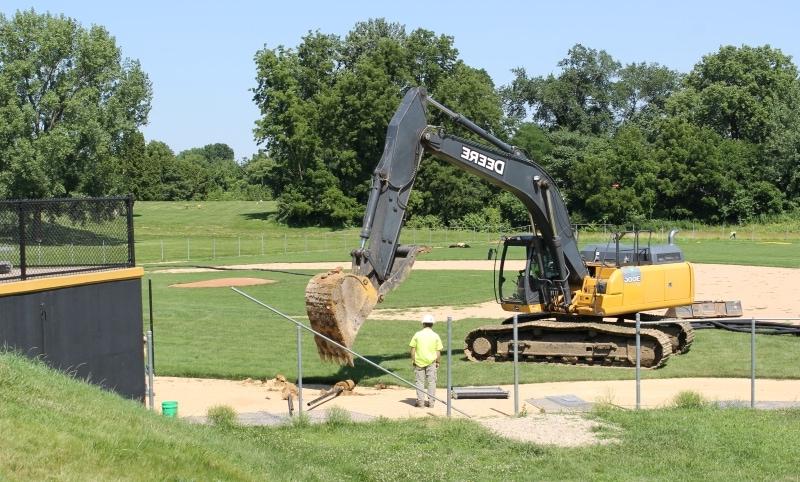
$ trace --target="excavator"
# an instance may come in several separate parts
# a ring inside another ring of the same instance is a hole
[[[635,362],[635,316],[646,321],[671,320],[661,325],[648,325],[640,330],[641,367],[661,367],[672,354],[686,352],[695,337],[690,323],[685,319],[742,315],[739,302],[694,302],[694,271],[670,236],[668,245],[655,245],[638,231],[616,233],[607,244],[588,246],[581,252],[564,202],[551,176],[520,149],[505,142],[430,97],[424,88],[409,88],[388,126],[383,154],[374,172],[360,236],[360,246],[351,252],[352,264],[349,272],[341,268],[316,275],[309,282],[305,291],[306,309],[312,328],[350,349],[359,330],[377,304],[408,277],[417,256],[427,251],[423,246],[398,244],[410,195],[424,154],[441,159],[515,195],[525,205],[530,217],[531,233],[504,237],[495,286],[495,296],[504,310],[517,314],[518,350],[522,360],[577,364],[632,366]],[[467,333],[464,352],[469,360],[503,360],[513,353],[512,317],[497,325],[482,326]],[[490,145],[451,135],[441,127],[428,125],[427,108],[434,107]],[[353,365],[350,353],[318,336],[314,338],[321,359]],[[633,243],[624,244],[626,235]],[[663,314],[652,313],[666,308]]]

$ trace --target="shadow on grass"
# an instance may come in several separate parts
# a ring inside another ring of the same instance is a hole
[[[275,212],[266,212],[245,213],[239,215],[248,220],[255,220],[268,221],[274,219]]]
[[[335,374],[330,376],[316,377],[304,377],[304,382],[311,383],[334,383],[344,380],[351,379],[358,385],[362,381],[380,377],[386,375],[385,372],[359,359],[355,359],[354,366],[341,366]],[[403,359],[407,359],[410,364],[410,358],[408,353],[395,353],[397,354],[379,355],[363,355],[368,359],[381,367],[383,362]],[[394,371],[387,368],[388,371],[394,373]]]

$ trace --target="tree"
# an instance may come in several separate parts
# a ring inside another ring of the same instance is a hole
[[[434,96],[495,132],[503,129],[500,100],[487,73],[467,66],[458,57],[452,38],[421,29],[407,33],[404,26],[379,19],[359,23],[343,38],[311,31],[296,49],[281,47],[260,50],[256,55],[258,85],[254,90],[254,99],[262,114],[256,125],[256,140],[263,145],[274,165],[270,170],[270,182],[278,201],[279,215],[292,224],[326,224],[345,225],[360,222],[373,171],[382,153],[388,124],[407,87],[422,84]],[[421,215],[446,213],[449,219],[457,219],[469,209],[458,198],[463,192],[446,186],[462,186],[477,195],[476,204],[487,201],[491,192],[486,185],[473,178],[468,188],[451,166],[439,165],[434,169],[426,159],[415,187],[420,193],[412,210]],[[442,187],[439,197],[426,195],[434,184]],[[444,118],[433,113],[431,122],[447,124]]]
[[[691,96],[694,101],[690,106],[677,104],[695,123],[710,127],[721,136],[756,143],[765,142],[774,132],[783,130],[787,125],[797,126],[797,109],[800,105],[800,91],[797,80],[798,72],[790,57],[767,45],[759,47],[743,47],[724,46],[716,53],[705,56],[686,77],[687,96]]]
[[[800,188],[796,166],[800,158],[800,87],[797,68],[789,57],[780,50],[767,45],[756,47],[723,46],[715,53],[704,56],[685,79],[685,89],[667,103],[672,115],[711,129],[723,138],[743,141],[757,148],[748,150],[750,157],[747,161],[748,170],[756,171],[753,182],[762,180],[774,186],[790,198],[800,195]]]
[[[616,113],[616,118],[619,123],[630,121],[638,122],[647,121],[662,114],[665,110],[667,99],[681,88],[681,75],[677,72],[655,63],[646,63],[642,62],[629,64],[618,71],[618,79],[613,85],[614,95],[612,104]]]
[[[510,90],[506,92],[506,98],[512,112],[518,115],[523,113],[526,105],[533,109],[533,119],[550,129],[561,128],[588,134],[595,134],[607,133],[613,126],[612,102],[614,98],[613,84],[621,65],[603,50],[599,51],[577,44],[568,51],[567,57],[557,64],[562,69],[558,76],[528,78],[523,68],[515,70],[516,78]]]
[[[70,18],[31,11],[17,12],[10,20],[0,14],[0,147],[0,196],[33,198],[81,195],[102,195],[114,192],[118,166],[141,155],[143,144],[135,139],[138,128],[146,122],[152,95],[150,82],[137,61],[123,59],[113,37],[101,26],[86,29]]]

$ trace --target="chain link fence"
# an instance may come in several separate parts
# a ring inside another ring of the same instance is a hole
[[[280,258],[286,255],[319,254],[344,257],[360,244],[359,229],[354,228],[332,232],[297,230],[266,231],[260,234],[246,233],[239,235],[196,235],[179,237],[166,235],[157,237],[150,236],[137,240],[137,254],[140,262],[151,263],[193,261],[266,256]],[[403,228],[401,235],[400,244],[426,245],[435,248],[446,248],[451,246],[481,248],[497,248],[503,236],[530,232],[531,226],[485,226],[477,228],[456,226],[444,228]],[[689,224],[679,229],[678,241],[723,239],[788,241],[800,239],[800,230],[782,226],[707,226]],[[601,242],[611,242],[612,234],[626,228],[610,224],[595,223],[572,225],[580,245]],[[644,228],[651,232],[642,234],[642,241],[662,244],[668,241],[669,232],[674,226],[670,224],[656,225],[652,223]],[[291,259],[305,259],[302,255]]]
[[[33,200],[0,201],[0,282],[16,281],[35,278],[130,267],[135,266],[133,231],[132,197],[108,197],[102,198]]]

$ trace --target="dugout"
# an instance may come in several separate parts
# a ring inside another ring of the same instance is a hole
[[[134,265],[132,197],[108,198],[0,201],[0,260],[7,268],[0,275],[0,344],[33,358],[39,358],[49,365],[75,377],[114,391],[127,398],[143,400],[145,392],[142,321],[141,281],[143,269]]]

